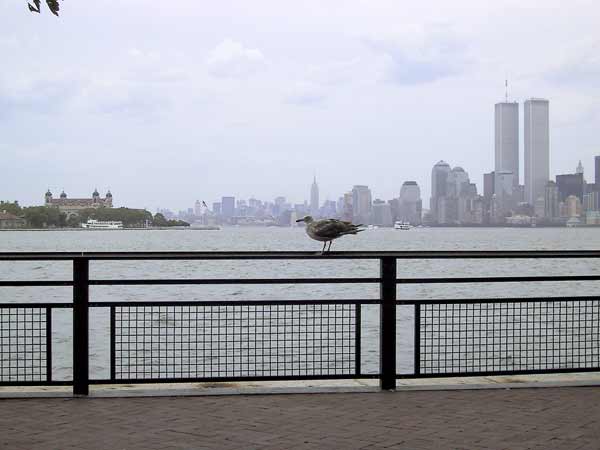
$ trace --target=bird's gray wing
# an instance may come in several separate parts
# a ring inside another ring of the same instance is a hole
[[[333,219],[319,221],[314,224],[314,232],[319,236],[323,237],[332,238],[339,237],[341,234],[349,231],[349,226],[345,223],[341,221]]]

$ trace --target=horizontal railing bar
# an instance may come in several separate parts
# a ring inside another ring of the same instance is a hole
[[[33,302],[29,303],[20,302],[18,303],[0,303],[0,308],[72,308],[73,304],[71,303],[37,303]]]
[[[89,307],[105,307],[116,306],[123,307],[146,306],[238,306],[261,305],[280,305],[359,304],[365,304],[376,305],[382,302],[378,299],[303,299],[287,300],[218,300],[212,301],[208,300],[174,301],[108,301],[90,302]],[[469,299],[460,298],[454,299],[404,299],[395,301],[397,305],[434,304],[464,304],[487,303],[525,303],[554,302],[558,301],[569,302],[600,300],[600,296],[541,297],[534,297]],[[73,303],[0,303],[0,308],[72,308]]]
[[[53,380],[51,381],[4,381],[6,382],[0,381],[0,387],[5,387],[26,386],[71,386],[73,383],[73,381],[65,381],[59,380],[57,381]]]
[[[267,284],[365,284],[381,283],[381,278],[291,278],[237,279],[108,279],[90,280],[89,285],[204,285]],[[460,277],[438,278],[399,278],[395,281],[400,284],[442,284],[465,283],[487,283],[565,281],[600,281],[600,275],[572,275],[558,276],[526,276],[504,277]],[[47,281],[35,280],[31,281],[21,280],[12,280],[10,281],[0,281],[0,287],[64,287],[73,286],[73,281],[63,280]]]
[[[126,302],[112,301],[90,302],[89,307],[129,307],[170,306],[250,306],[254,305],[265,306],[270,305],[274,306],[295,305],[322,305],[345,304],[379,304],[381,300],[377,299],[311,299],[309,300],[232,300],[204,301],[142,301]]]
[[[357,375],[353,374],[331,375],[300,375],[278,376],[237,376],[215,377],[181,378],[156,378],[134,379],[93,379],[89,380],[90,384],[98,385],[101,384],[149,384],[172,383],[181,383],[224,382],[263,381],[276,381],[329,380],[373,379],[379,377],[379,374],[365,374]]]
[[[8,281],[0,281],[0,287],[41,287],[64,286],[73,286],[73,281],[63,280],[50,280],[46,281],[38,280],[10,280]]]
[[[350,284],[377,283],[381,282],[381,278],[273,278],[251,279],[226,279],[110,279],[90,280],[89,285],[188,285],[224,285],[247,284]]]
[[[431,304],[463,304],[486,303],[523,303],[532,302],[530,303],[564,301],[568,302],[600,300],[600,295],[596,296],[582,296],[554,297],[550,296],[544,297],[492,298],[478,299],[474,298],[470,299],[459,298],[455,299],[404,299],[395,301],[397,305]]]
[[[394,257],[400,259],[440,259],[473,258],[477,259],[514,258],[600,258],[600,250],[530,250],[492,251],[479,250],[475,251],[355,251],[320,253],[322,252],[292,251],[265,251],[209,252],[0,252],[0,260],[71,260],[77,258],[86,258],[92,260],[143,260],[178,259],[187,260],[201,259],[208,260],[212,259],[219,260],[242,260],[261,259],[268,260],[291,259],[379,259],[385,257]]]
[[[287,300],[218,300],[212,301],[208,300],[156,301],[104,301],[90,302],[89,307],[109,307],[113,306],[124,307],[147,306],[219,306],[282,305],[357,304],[376,305],[382,302],[378,299],[301,299]],[[404,299],[395,301],[397,305],[434,304],[464,304],[487,303],[525,303],[554,302],[558,301],[569,302],[600,300],[600,295],[596,296],[540,297],[523,297],[491,298],[479,299],[475,298],[439,299]],[[73,308],[73,303],[0,303],[0,308]]]
[[[460,372],[446,373],[422,373],[418,375],[414,374],[396,374],[397,379],[432,378],[451,378],[455,377],[498,376],[546,374],[563,373],[573,373],[596,372],[600,372],[600,367],[596,367],[594,368],[567,368],[545,369],[519,370],[495,371]]]
[[[440,283],[444,284],[463,283],[490,283],[513,282],[530,282],[553,281],[583,281],[600,280],[600,275],[568,275],[566,276],[558,275],[556,276],[523,276],[501,277],[461,277],[439,278],[400,278],[395,281],[400,284],[433,284]]]

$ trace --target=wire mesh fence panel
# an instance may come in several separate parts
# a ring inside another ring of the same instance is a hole
[[[314,305],[292,304],[262,304],[258,305],[137,306],[116,306],[113,310],[113,378],[117,380],[252,377],[335,376],[354,374],[356,349],[356,307],[351,304],[318,304]]]
[[[0,308],[0,383],[33,382],[42,382],[49,381],[48,347],[48,316],[46,308],[27,307]]]
[[[420,374],[487,373],[498,373],[518,371],[536,371],[569,370],[600,368],[600,300],[550,301],[520,301],[469,303],[452,302],[421,305],[420,348]]]

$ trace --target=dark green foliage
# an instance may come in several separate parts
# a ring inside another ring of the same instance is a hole
[[[47,5],[52,14],[59,16],[59,12],[60,8],[58,0],[46,0]],[[32,12],[41,13],[41,0],[32,0],[34,4],[28,3],[29,10]]]
[[[17,201],[13,202],[5,201],[0,201],[0,212],[6,211],[8,213],[18,216],[22,216],[23,212],[21,207],[20,206]]]
[[[184,221],[180,220],[167,220],[164,216],[164,215],[160,213],[156,213],[154,216],[153,222],[153,226],[157,227],[161,227],[184,226],[189,226],[190,224]]]
[[[58,208],[41,206],[36,206],[34,207],[29,207],[23,208],[24,218],[26,219],[28,227],[37,228],[58,227],[62,227],[66,226],[67,220],[66,214],[59,211]]]
[[[168,226],[168,222],[164,215],[160,213],[156,213],[154,216],[153,221],[153,225],[159,227],[161,227]]]

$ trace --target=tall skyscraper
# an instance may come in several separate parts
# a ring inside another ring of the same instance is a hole
[[[352,190],[352,199],[353,221],[366,224],[370,223],[372,206],[372,198],[370,189],[365,185],[355,185]]]
[[[485,199],[491,199],[494,194],[495,190],[495,172],[493,171],[489,173],[484,173],[484,194],[483,194]]]
[[[494,210],[496,214],[495,220],[498,221],[510,214],[510,211],[514,210],[517,205],[516,196],[516,189],[514,181],[514,173],[511,171],[500,171],[494,173],[494,202],[495,200]]]
[[[537,199],[544,196],[546,183],[549,181],[549,101],[544,99],[533,98],[526,101],[524,107],[524,114],[525,182],[525,200],[532,205],[534,204]]]
[[[380,199],[373,200],[372,209],[372,223],[379,226],[390,227],[393,225],[392,221],[392,217],[391,208],[390,204]]]
[[[595,183],[597,187],[597,189],[600,185],[600,156],[595,156]]]
[[[579,160],[578,165],[577,165],[575,173],[583,175],[584,173],[584,169],[582,165],[581,160]]]
[[[544,212],[545,217],[551,219],[559,216],[559,193],[557,185],[554,181],[549,181],[546,185],[545,189],[545,193]]]
[[[405,181],[401,187],[399,201],[400,202],[398,214],[400,220],[406,221],[414,225],[421,224],[422,208],[422,201],[420,195],[420,189],[418,185],[415,181]]]
[[[514,174],[513,181],[517,186],[519,182],[519,107],[517,102],[503,102],[495,104],[495,172],[511,172]]]
[[[448,175],[451,170],[450,165],[441,159],[440,161],[433,166],[431,179],[432,183],[430,205],[430,212],[434,222],[439,223],[440,210],[441,210],[440,200],[446,197],[448,181]]]
[[[226,218],[230,218],[234,216],[235,214],[235,197],[225,196],[226,197],[222,197],[221,206],[221,211],[222,215]]]
[[[316,217],[318,215],[319,211],[319,189],[316,180],[316,175],[313,180],[313,182],[311,186],[310,201],[310,210],[312,215]]]

